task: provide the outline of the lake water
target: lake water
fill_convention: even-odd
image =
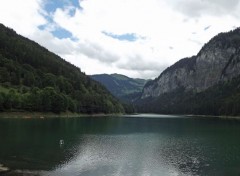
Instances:
[[[58,176],[164,176],[229,176],[240,175],[240,121],[234,120],[226,120],[214,118],[199,118],[179,116],[153,115],[138,115],[134,116],[108,117],[55,118],[49,119],[0,119],[0,162],[13,169],[41,171],[41,175],[45,176],[49,175]],[[63,139],[64,145],[58,142]]]

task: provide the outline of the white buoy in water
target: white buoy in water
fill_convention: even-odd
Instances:
[[[64,144],[64,140],[62,138],[59,142],[60,145],[63,145]]]

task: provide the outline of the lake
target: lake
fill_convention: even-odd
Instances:
[[[153,115],[140,115],[113,117],[92,117],[70,118],[30,119],[0,119],[0,163],[4,164],[12,169],[37,171],[44,176],[69,176],[168,176],[229,176],[240,175],[240,121],[231,119],[227,120],[215,118],[201,118],[181,116]]]

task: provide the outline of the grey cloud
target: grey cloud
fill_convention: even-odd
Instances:
[[[138,75],[139,78],[148,79],[154,79],[160,75],[162,71],[158,72],[160,71],[145,71],[143,72],[142,71],[138,72],[139,77]]]
[[[179,11],[187,16],[191,18],[194,17],[199,17],[206,14],[217,15],[223,15],[227,14],[238,15],[237,7],[239,3],[240,0],[183,0],[179,1],[173,0],[168,1],[168,2],[174,9],[175,10]]]
[[[135,71],[156,71],[160,73],[161,71],[167,67],[167,65],[163,65],[158,63],[158,62],[149,61],[149,62],[142,59],[141,56],[137,55],[136,56],[129,58],[129,59],[126,63],[122,63],[117,65],[118,68],[123,69]]]
[[[30,38],[37,42],[43,46],[47,48],[51,51],[59,55],[65,55],[70,54],[75,51],[73,50],[75,49],[71,40],[69,39],[59,39],[54,37],[50,32],[41,30],[37,30]]]
[[[99,44],[88,42],[84,42],[79,44],[78,51],[79,53],[83,54],[92,59],[96,59],[102,62],[108,63],[112,63],[118,61],[119,59],[120,58],[116,55],[98,45]]]
[[[66,55],[70,55],[76,52],[76,50],[78,54],[83,54],[92,59],[96,59],[100,61],[101,62],[108,63],[112,63],[119,60],[119,57],[106,50],[100,46],[94,43],[88,42],[81,42],[77,40],[75,41],[68,39],[59,39],[53,36],[50,32],[41,30],[38,30],[34,35],[29,37],[31,38],[39,43],[43,46],[47,48],[51,51],[61,56]]]

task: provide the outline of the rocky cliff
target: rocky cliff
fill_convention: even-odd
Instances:
[[[221,82],[231,80],[231,79],[240,75],[240,28],[234,30],[227,33],[221,33],[213,38],[206,44],[204,46],[197,55],[189,58],[185,58],[179,61],[162,72],[160,76],[154,80],[147,83],[144,88],[142,93],[141,100],[149,97],[158,97],[163,94],[172,92],[180,88],[183,88],[185,92],[191,91],[196,92],[201,92]]]

